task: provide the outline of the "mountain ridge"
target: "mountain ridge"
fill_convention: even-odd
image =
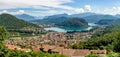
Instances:
[[[86,20],[87,22],[91,23],[95,23],[99,21],[99,20],[106,19],[120,19],[117,17],[112,15],[108,15],[102,14],[93,13],[87,12],[89,13],[85,13],[77,14],[70,15],[63,13],[65,14],[60,14],[49,16],[47,16],[41,20],[34,20],[31,22],[42,23],[44,24],[49,23],[56,23],[61,22],[70,18],[74,18],[72,17],[78,18],[82,18]]]
[[[21,28],[30,26],[31,27],[38,27],[38,26],[29,22],[19,19],[12,15],[11,14],[3,13],[4,14],[0,14],[0,26],[4,26],[8,28],[9,29],[21,29]]]

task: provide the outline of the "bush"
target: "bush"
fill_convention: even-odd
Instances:
[[[95,54],[91,53],[93,54],[90,54],[84,57],[99,57],[99,55]]]

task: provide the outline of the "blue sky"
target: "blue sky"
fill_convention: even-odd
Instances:
[[[29,14],[35,16],[45,16],[57,14],[67,13],[68,14],[77,14],[87,12],[91,12],[105,14],[109,14],[113,15],[118,14],[120,13],[120,0],[0,0],[0,13],[4,13],[19,14]]]

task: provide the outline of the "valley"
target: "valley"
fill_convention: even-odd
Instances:
[[[9,50],[20,50],[24,52],[40,52],[52,54],[56,54],[57,53],[61,55],[61,56],[64,55],[69,56],[67,57],[74,56],[86,56],[92,53],[89,52],[94,52],[94,54],[101,56],[106,56],[106,54],[107,50],[102,49],[98,50],[100,49],[92,49],[86,48],[76,47],[76,44],[87,42],[85,41],[91,39],[94,37],[95,37],[96,33],[104,31],[104,28],[105,30],[107,26],[94,24],[95,23],[88,23],[86,20],[78,18],[72,18],[72,17],[69,19],[65,20],[62,22],[61,22],[58,20],[55,21],[59,21],[59,26],[58,23],[53,23],[47,24],[49,23],[45,24],[47,23],[41,24],[34,24],[27,21],[22,20],[17,18],[12,15],[8,14],[1,14],[0,16],[2,17],[1,20],[3,20],[0,24],[1,25],[2,25],[6,27],[9,34],[9,37],[7,34],[7,37],[3,42]],[[5,19],[8,19],[11,18],[11,22],[7,21],[7,23],[3,23]],[[79,53],[82,52],[81,51],[86,53],[84,55],[80,55],[84,53]],[[78,53],[80,54],[75,55],[74,53]],[[95,51],[101,51],[97,53]],[[5,18],[2,16],[6,16]],[[70,53],[66,53],[66,52],[70,52]],[[13,46],[12,47],[12,48],[9,47]],[[62,49],[64,51],[61,51]],[[14,21],[17,20],[16,22]],[[104,53],[99,53],[102,52]],[[79,46],[78,44],[77,46]],[[59,50],[60,48],[61,50]],[[72,51],[73,53],[71,53]],[[13,19],[15,20],[12,20]],[[9,24],[10,23],[12,24]]]
[[[88,13],[75,14],[71,15],[65,14],[59,14],[48,16],[43,17],[45,18],[40,19],[36,19],[34,18],[36,17],[25,14],[21,15],[14,15],[6,13],[4,13],[0,14],[0,40],[1,44],[0,48],[0,56],[7,57],[5,56],[12,57],[16,56],[25,57],[47,57],[51,56],[52,57],[106,57],[115,56],[119,57],[120,52],[119,49],[120,49],[119,45],[120,27],[120,22],[119,15],[108,15],[92,13],[88,12]]]

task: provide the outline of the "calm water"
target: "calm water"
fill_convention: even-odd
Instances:
[[[82,31],[89,30],[93,28],[92,26],[96,26],[96,24],[92,23],[88,23],[90,27],[84,28],[86,27],[76,27],[78,28],[74,27],[56,27],[44,28],[46,30],[51,30],[61,32],[74,31]]]

